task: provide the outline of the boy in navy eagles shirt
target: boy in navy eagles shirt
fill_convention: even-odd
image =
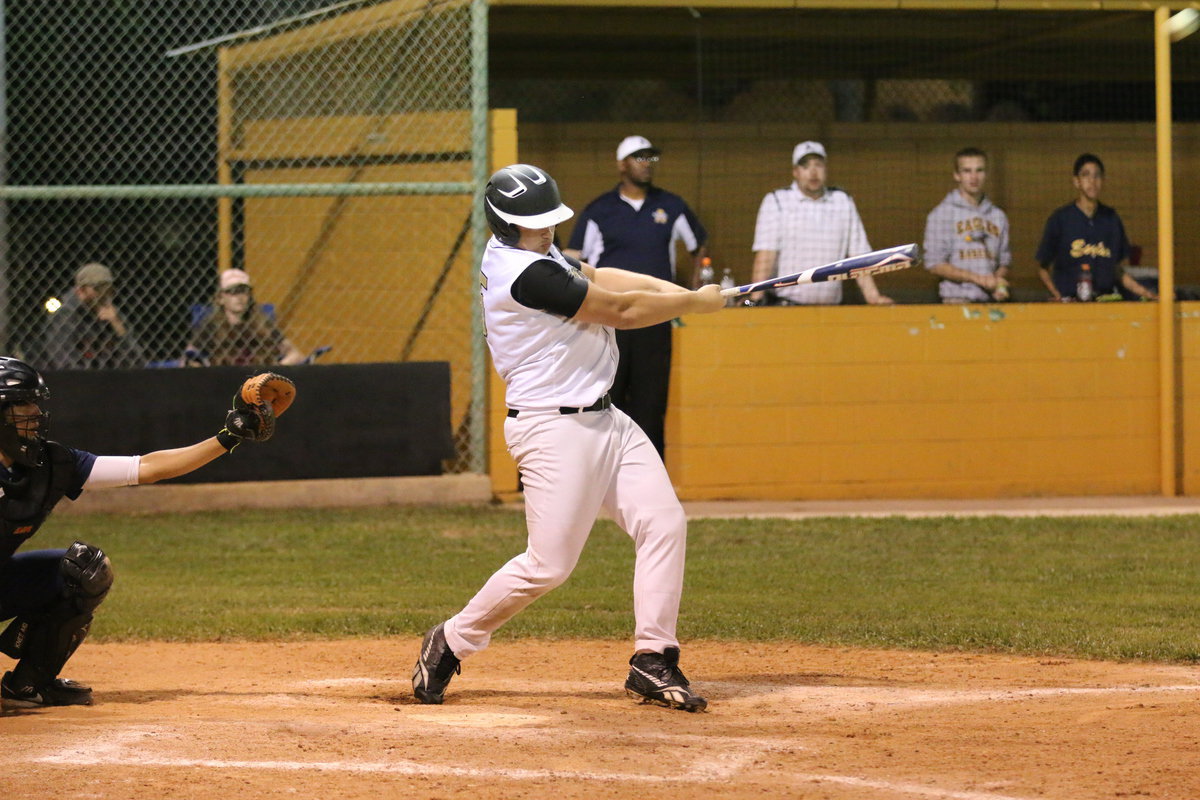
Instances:
[[[1073,182],[1077,192],[1075,201],[1055,210],[1048,219],[1036,256],[1039,266],[1039,276],[1055,301],[1086,300],[1116,292],[1118,285],[1140,299],[1156,299],[1156,295],[1138,283],[1121,268],[1130,253],[1129,242],[1121,219],[1115,210],[1099,201],[1104,179],[1104,166],[1099,157],[1085,152],[1076,159],[1073,169]],[[1089,268],[1092,283],[1090,297],[1077,298],[1077,291],[1085,265]]]

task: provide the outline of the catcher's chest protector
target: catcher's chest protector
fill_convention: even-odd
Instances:
[[[74,457],[67,448],[55,442],[46,442],[44,463],[36,468],[21,468],[17,480],[0,481],[0,491],[4,492],[0,500],[0,557],[11,556],[23,542],[33,536],[58,502],[64,497],[73,475],[75,467]]]

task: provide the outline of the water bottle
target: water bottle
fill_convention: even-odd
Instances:
[[[720,283],[721,290],[732,289],[737,285],[732,275],[730,268],[725,268]],[[726,300],[726,305],[729,306],[733,305],[735,301],[733,297],[728,297]]]
[[[1094,299],[1092,274],[1090,264],[1085,263],[1081,265],[1081,271],[1077,285],[1076,294],[1078,301],[1087,302]]]
[[[702,286],[710,284],[714,282],[714,271],[711,264],[711,258],[705,256],[701,261],[701,265],[698,278],[697,286]]]

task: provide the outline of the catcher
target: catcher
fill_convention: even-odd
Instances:
[[[35,534],[63,496],[76,500],[84,490],[153,483],[192,472],[247,441],[265,441],[274,433],[275,419],[294,400],[295,388],[289,378],[269,373],[249,378],[235,397],[222,429],[214,436],[192,445],[138,456],[98,456],[46,439],[48,415],[42,407],[50,394],[42,377],[33,367],[15,358],[0,357],[0,622],[11,620],[0,634],[0,651],[18,661],[0,680],[0,704],[6,707],[91,705],[92,689],[58,675],[86,636],[95,612],[113,585],[113,571],[109,560],[100,548],[76,540],[69,548],[15,553],[22,543]]]

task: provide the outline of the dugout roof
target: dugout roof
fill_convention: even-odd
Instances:
[[[866,0],[709,2],[576,0],[490,0],[490,72],[496,78],[649,78],[686,80],[695,76],[697,37],[704,35],[705,72],[725,77],[755,79],[783,56],[804,78],[876,78],[1112,82],[1153,80],[1153,9],[1161,3],[1126,0]],[[1174,80],[1200,80],[1200,57],[1175,59]],[[1184,40],[1173,49],[1200,49],[1200,41]],[[1193,2],[1167,4],[1176,9],[1200,6]]]

